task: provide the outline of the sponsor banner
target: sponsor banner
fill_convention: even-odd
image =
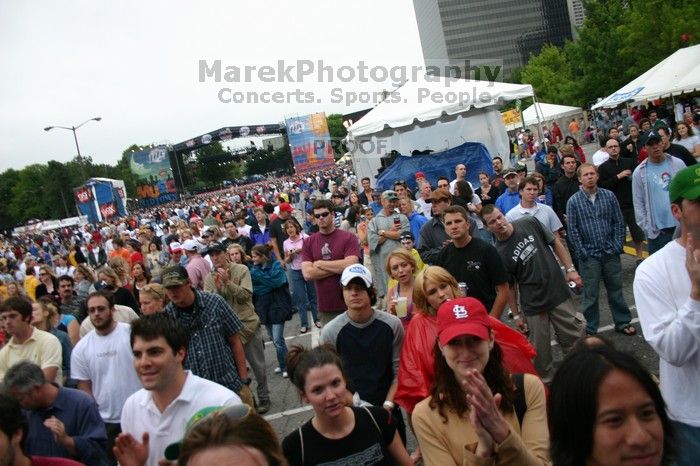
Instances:
[[[136,197],[140,207],[152,206],[172,201],[178,199],[175,182],[170,164],[167,147],[163,146],[132,152],[130,159],[130,169],[137,179]]]
[[[317,113],[299,117],[286,118],[285,122],[294,166],[297,174],[313,171],[329,169],[335,167],[334,153],[331,145],[327,122],[325,113]]]
[[[92,190],[85,186],[83,186],[78,188],[74,189],[74,194],[76,203],[80,204],[94,201]]]
[[[107,202],[99,206],[101,216],[103,220],[109,219],[117,214],[117,210],[115,206],[114,202]]]

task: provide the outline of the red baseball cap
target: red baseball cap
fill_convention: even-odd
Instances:
[[[447,345],[454,338],[464,335],[472,335],[487,341],[489,337],[489,331],[491,327],[488,314],[483,304],[477,299],[470,297],[466,297],[446,301],[440,307],[437,314],[438,334],[439,341],[442,346]]]
[[[421,178],[425,178],[425,174],[421,171],[418,171],[415,175],[415,177],[416,179]]]
[[[290,203],[285,202],[283,202],[279,204],[279,211],[282,212],[287,212],[292,213],[294,209],[293,208]]]

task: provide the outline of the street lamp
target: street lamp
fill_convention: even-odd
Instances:
[[[80,165],[83,178],[85,178],[84,170],[82,163],[82,158],[79,147],[77,137],[76,130],[91,121],[101,121],[102,117],[94,117],[76,126],[66,127],[68,126],[59,126],[57,125],[45,127],[43,131],[49,131],[55,128],[69,130],[73,132],[77,153],[78,161]]]
[[[72,131],[73,133],[77,151],[77,154],[80,159],[81,156],[77,138],[76,130],[78,129],[87,123],[91,121],[95,121],[99,122],[103,118],[99,117],[95,117],[85,121],[77,126],[66,127],[68,126],[59,126],[57,125],[45,127],[44,130],[48,132],[49,131],[55,128],[63,129]]]

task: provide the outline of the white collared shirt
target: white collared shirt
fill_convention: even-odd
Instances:
[[[227,388],[193,374],[186,370],[186,380],[179,395],[161,412],[153,401],[151,391],[144,389],[139,390],[127,399],[122,410],[121,421],[122,432],[127,432],[140,442],[144,432],[148,432],[150,439],[148,466],[157,466],[159,460],[164,457],[164,451],[167,446],[182,439],[185,433],[186,424],[195,413],[206,407],[238,405],[242,403],[240,397],[235,393]]]

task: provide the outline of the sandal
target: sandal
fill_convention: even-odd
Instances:
[[[621,333],[627,336],[635,336],[637,332],[636,333],[636,329],[633,325],[629,324],[627,324],[623,326],[615,329],[616,332]]]
[[[304,326],[303,325],[300,329],[300,333],[303,334],[307,333],[308,332],[308,328]]]

